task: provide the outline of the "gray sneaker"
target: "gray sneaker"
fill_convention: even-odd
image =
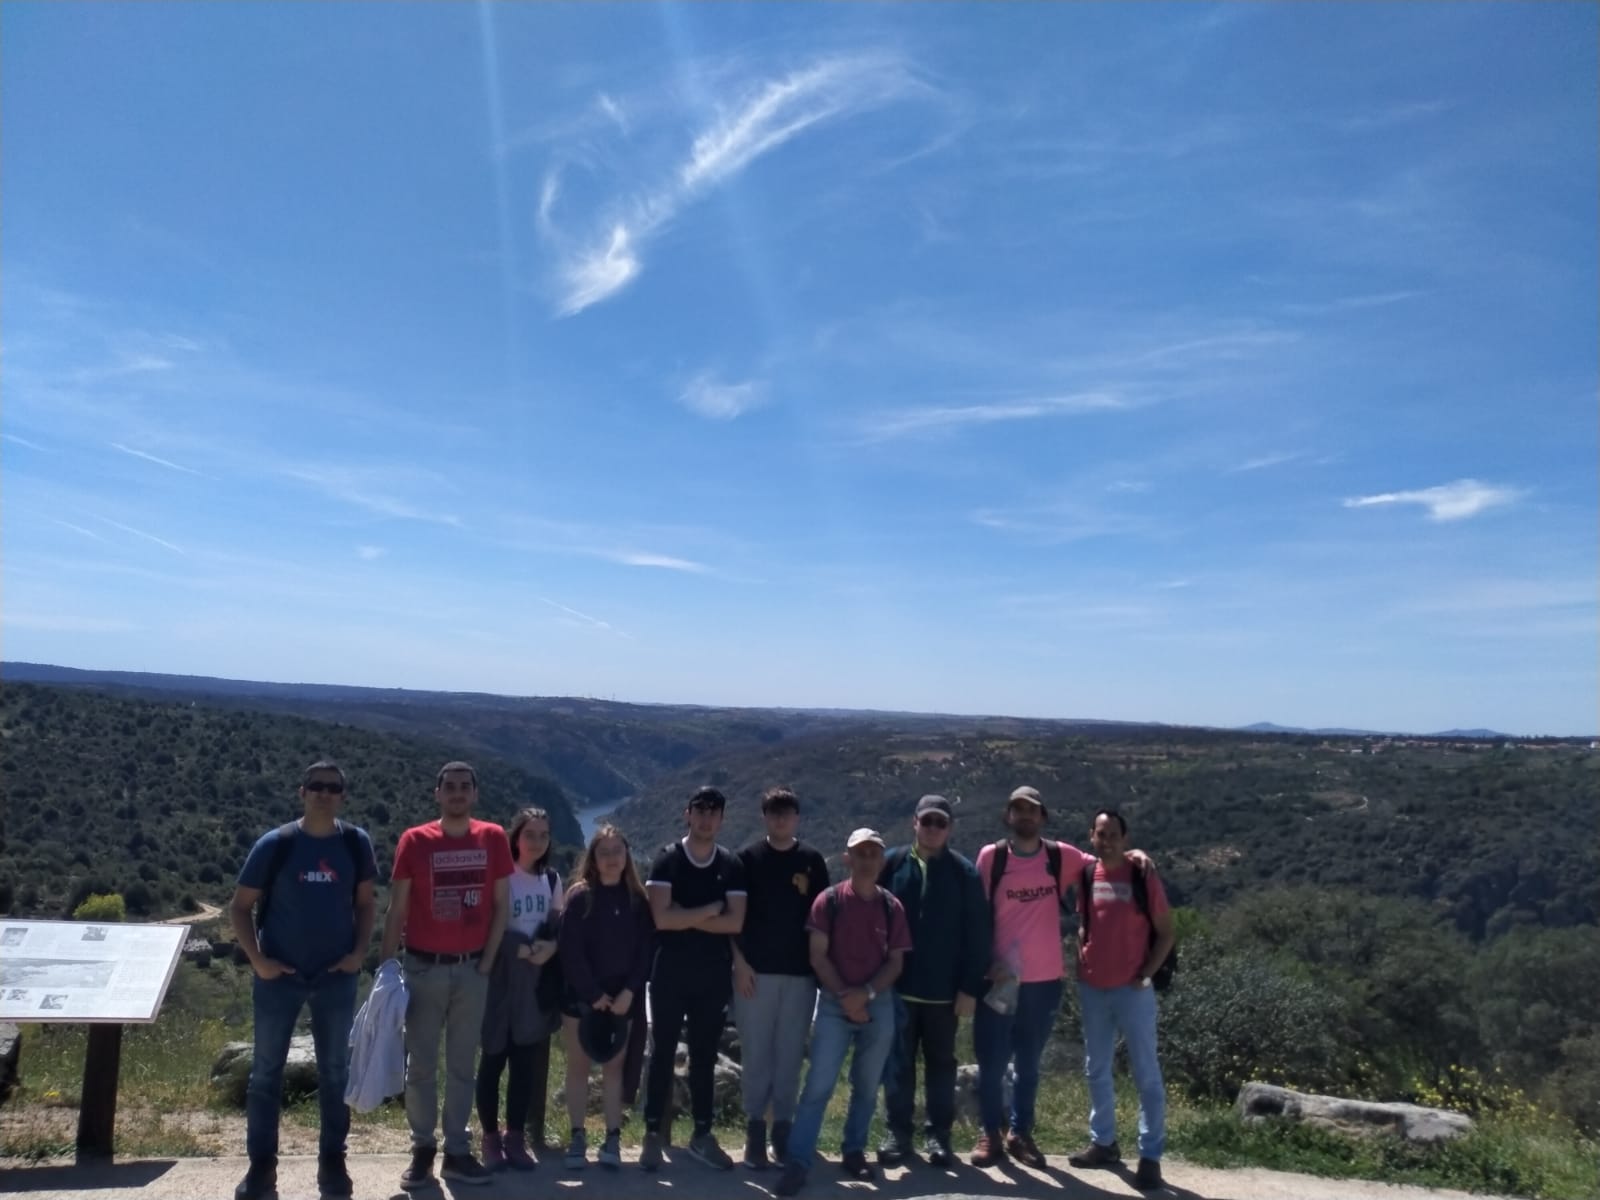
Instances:
[[[734,1164],[732,1159],[720,1146],[712,1133],[706,1132],[692,1137],[687,1148],[690,1155],[705,1164],[719,1170],[731,1170]]]
[[[585,1168],[587,1164],[587,1143],[585,1133],[580,1130],[573,1133],[564,1157],[563,1164],[566,1170],[580,1170]]]
[[[597,1155],[597,1160],[601,1166],[612,1170],[619,1169],[622,1164],[622,1159],[620,1145],[620,1136],[616,1134],[608,1134],[603,1143]]]

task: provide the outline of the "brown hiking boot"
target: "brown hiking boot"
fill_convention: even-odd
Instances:
[[[1109,1167],[1121,1162],[1120,1148],[1116,1142],[1104,1146],[1092,1142],[1085,1150],[1070,1156],[1068,1160],[1071,1166],[1082,1168],[1098,1168]]]
[[[1005,1149],[1012,1158],[1026,1166],[1035,1169],[1044,1169],[1046,1165],[1045,1157],[1028,1134],[1012,1133],[1006,1138]]]
[[[999,1131],[986,1131],[979,1139],[969,1157],[971,1164],[978,1167],[990,1167],[999,1163],[1006,1157]]]
[[[1134,1186],[1141,1190],[1156,1190],[1165,1187],[1159,1161],[1141,1157],[1138,1161],[1134,1182]]]

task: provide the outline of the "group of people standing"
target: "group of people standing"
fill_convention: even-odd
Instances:
[[[987,1167],[1009,1156],[1032,1168],[1046,1163],[1032,1136],[1040,1067],[1063,995],[1062,916],[1076,917],[1080,938],[1077,978],[1091,1106],[1089,1146],[1068,1161],[1089,1168],[1119,1163],[1111,1070],[1116,1034],[1124,1036],[1140,1099],[1138,1186],[1160,1187],[1165,1118],[1152,983],[1173,945],[1171,914],[1153,863],[1127,847],[1127,823],[1115,811],[1096,814],[1090,833],[1094,854],[1042,837],[1048,810],[1037,789],[1017,787],[1004,808],[1009,837],[983,848],[975,864],[949,847],[954,807],[937,794],[916,802],[910,843],[891,849],[875,829],[855,829],[844,845],[845,879],[831,883],[825,855],[799,838],[800,802],[791,790],[772,788],[760,800],[766,834],[737,853],[718,844],[727,798],[710,786],[688,797],[684,836],[658,853],[642,880],[626,835],[608,823],[591,834],[566,885],[552,866],[549,814],[527,808],[506,827],[475,819],[477,775],[467,762],[446,763],[436,777],[439,819],[405,830],[396,849],[380,955],[380,984],[397,959],[404,984],[404,1096],[413,1149],[401,1188],[433,1187],[439,1143],[438,1057],[444,1048],[443,1157],[437,1173],[459,1184],[485,1182],[497,1168],[533,1169],[529,1137],[543,1150],[550,1038],[559,1030],[566,1054],[567,1169],[587,1166],[590,1073],[599,1067],[605,1132],[596,1161],[620,1168],[622,1122],[644,1082],[642,1168],[663,1167],[678,1045],[686,1041],[692,1130],[686,1153],[715,1169],[735,1165],[714,1134],[716,1057],[730,1012],[740,1038],[747,1169],[782,1168],[773,1190],[788,1197],[804,1187],[842,1066],[851,1057],[841,1168],[851,1179],[873,1178],[866,1145],[881,1086],[888,1132],[876,1155],[883,1166],[912,1160],[919,1060],[924,1104],[922,1155],[934,1166],[952,1166],[959,1021],[972,1018],[982,1129],[969,1161]],[[249,1169],[235,1200],[274,1200],[282,1075],[294,1024],[308,1005],[317,1058],[322,1122],[317,1183],[324,1197],[351,1196],[345,1153],[356,981],[375,923],[373,846],[365,831],[337,820],[347,781],[336,763],[309,766],[300,787],[305,816],[260,838],[241,871],[230,918],[254,969],[255,1052],[247,1095]],[[467,1128],[475,1098],[482,1133],[478,1156]],[[504,1126],[498,1096],[507,1074]]]

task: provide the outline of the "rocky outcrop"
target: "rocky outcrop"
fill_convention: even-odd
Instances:
[[[1471,1132],[1474,1126],[1470,1118],[1460,1113],[1406,1103],[1385,1103],[1355,1100],[1299,1092],[1281,1087],[1255,1082],[1246,1084],[1238,1096],[1237,1111],[1247,1124],[1275,1117],[1295,1121],[1347,1134],[1391,1134],[1418,1144],[1434,1144],[1449,1141]]]
[[[211,1085],[224,1101],[240,1108],[244,1106],[254,1047],[250,1042],[232,1042],[223,1047],[214,1063],[210,1078]],[[287,1098],[315,1092],[318,1080],[313,1041],[309,1034],[292,1038],[283,1078],[283,1095]]]
[[[196,936],[189,939],[186,943],[182,953],[183,959],[201,968],[209,968],[214,952],[212,944],[204,938]]]

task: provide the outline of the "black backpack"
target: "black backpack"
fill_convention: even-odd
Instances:
[[[1071,932],[1076,925],[1076,916],[1067,903],[1066,891],[1061,882],[1062,855],[1060,844],[1052,840],[1044,840],[1044,848],[1049,876],[1057,885],[1061,929],[1063,933]],[[990,899],[992,904],[999,891],[1009,857],[1009,842],[1002,839],[994,843],[990,874]]]
[[[1091,862],[1085,866],[1080,889],[1080,943],[1087,943],[1092,915],[1092,890],[1096,863]],[[1178,967],[1178,950],[1175,944],[1151,978],[1151,986],[1158,991],[1168,990]],[[1132,889],[1135,903],[1148,922],[1150,914],[1147,882],[1145,872],[1142,868],[1134,865]],[[1158,938],[1152,922],[1147,945],[1153,945]]]
[[[281,826],[275,831],[277,835],[271,853],[265,883],[256,902],[255,925],[257,932],[264,928],[272,891],[293,852],[293,840],[302,832],[298,821],[292,821]],[[341,838],[352,865],[351,901],[353,908],[360,881],[360,868],[362,857],[361,833],[358,828],[335,820],[335,831]]]

